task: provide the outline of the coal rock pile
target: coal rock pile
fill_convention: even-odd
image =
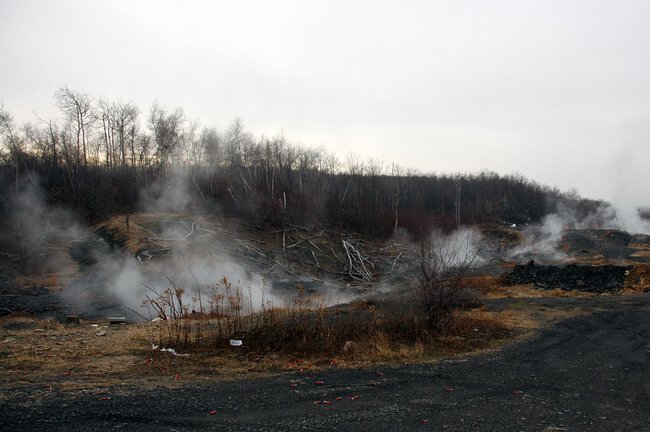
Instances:
[[[622,288],[626,277],[633,267],[627,266],[604,265],[596,266],[587,266],[571,264],[565,266],[543,265],[536,264],[532,261],[522,265],[517,265],[512,269],[502,275],[502,280],[505,285],[533,284],[537,287],[545,289],[559,288],[567,291],[576,290],[600,293],[618,290]]]

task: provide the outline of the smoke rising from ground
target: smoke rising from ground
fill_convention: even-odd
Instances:
[[[158,232],[150,234],[154,241],[167,241],[175,245],[160,259],[143,260],[131,252],[90,241],[95,237],[88,228],[79,224],[71,213],[47,204],[43,193],[35,182],[25,179],[23,191],[14,195],[12,205],[13,211],[8,222],[9,230],[1,234],[5,241],[8,237],[24,254],[43,257],[42,271],[47,272],[61,272],[64,267],[72,265],[67,251],[70,244],[80,249],[79,254],[87,253],[95,263],[84,268],[84,275],[64,289],[64,299],[79,310],[98,312],[100,305],[111,301],[145,313],[140,307],[146,296],[174,287],[186,290],[186,300],[192,308],[198,309],[199,291],[204,307],[214,289],[225,278],[244,295],[243,304],[256,308],[267,302],[282,306],[286,299],[272,290],[272,284],[234,256],[219,250],[218,242],[212,249],[196,250],[192,241],[196,233],[194,225],[174,223],[160,224]],[[604,204],[596,212],[586,215],[573,208],[561,207],[556,213],[547,215],[539,226],[525,227],[526,241],[508,254],[509,258],[541,256],[555,260],[567,259],[566,254],[556,248],[567,228],[615,228],[638,232],[648,229],[635,210],[628,213]],[[157,183],[142,191],[139,208],[145,213],[163,215],[189,214],[185,220],[192,221],[192,212],[199,207],[195,200],[199,195],[187,172],[181,169],[170,169],[164,181]],[[483,238],[477,229],[463,227],[449,234],[435,233],[431,238],[431,246],[436,259],[444,261],[446,266],[481,265],[487,259],[480,254],[483,244]],[[350,300],[355,296],[339,294],[334,290],[325,289],[324,302],[330,305]],[[95,297],[80,294],[85,291],[92,292]],[[89,252],[83,248],[91,243]]]
[[[58,246],[82,239],[86,234],[86,230],[81,227],[71,213],[64,209],[48,205],[45,199],[44,193],[33,178],[24,178],[18,183],[23,186],[13,195],[11,205],[12,211],[8,218],[6,228],[0,235],[3,243],[14,248],[14,252],[29,257],[44,257],[38,268],[41,272],[54,271],[64,266],[65,256],[65,251],[54,249]]]
[[[70,212],[48,205],[43,192],[36,182],[24,180],[25,188],[13,197],[12,210],[7,225],[9,229],[1,234],[5,243],[14,245],[22,255],[39,258],[39,268],[44,273],[53,272],[63,274],[76,264],[69,258],[70,254],[86,263],[81,265],[83,274],[63,289],[62,296],[71,309],[94,313],[102,306],[116,302],[137,311],[147,295],[154,296],[153,290],[160,292],[173,286],[185,289],[187,303],[194,307],[192,299],[198,300],[200,289],[205,307],[215,286],[225,279],[232,287],[233,291],[240,290],[243,297],[243,306],[258,309],[265,303],[282,304],[284,300],[270,293],[270,287],[262,276],[248,270],[227,253],[216,253],[209,251],[193,251],[189,237],[192,233],[177,224],[162,225],[162,231],[150,235],[178,242],[179,246],[174,248],[163,258],[142,261],[132,253],[120,248],[115,249],[94,235],[88,227],[83,227]],[[186,213],[194,208],[188,176],[182,170],[171,170],[165,181],[152,186],[141,193],[141,208],[145,213],[168,214]]]
[[[650,129],[647,125],[647,121],[644,120],[638,124],[633,124],[626,128],[625,133],[626,139],[603,172],[603,177],[608,180],[605,187],[610,196],[610,200],[616,209],[615,223],[618,228],[634,233],[650,234],[650,220],[641,218],[639,210],[650,208],[650,171],[647,164],[650,159],[650,148],[647,143],[650,136]]]
[[[245,310],[251,309],[256,310],[270,302],[277,305],[281,300],[270,293],[268,284],[260,275],[249,272],[241,265],[228,258],[204,259],[178,254],[162,260],[141,263],[133,256],[126,254],[101,258],[95,270],[97,280],[104,280],[104,289],[118,299],[123,305],[136,310],[141,306],[146,296],[154,298],[167,289],[181,288],[186,292],[184,300],[191,310],[199,311],[202,307],[207,309],[212,295],[218,293],[227,294],[225,285],[232,284],[231,296],[240,291],[243,298],[243,306]],[[140,314],[146,314],[145,310],[140,310]]]
[[[162,180],[155,183],[147,188],[142,190],[140,194],[140,203],[139,208],[146,213],[184,213],[193,209],[193,192],[190,188],[189,175],[182,167],[170,167],[168,173]]]
[[[483,236],[479,230],[468,227],[461,227],[447,234],[435,230],[430,237],[430,246],[433,260],[439,262],[445,267],[476,267],[483,263],[485,259],[481,254],[483,247]]]

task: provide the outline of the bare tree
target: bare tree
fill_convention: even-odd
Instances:
[[[153,135],[153,140],[155,147],[155,152],[161,167],[167,166],[171,160],[172,156],[178,151],[178,147],[182,144],[183,132],[183,128],[185,121],[185,116],[183,110],[179,108],[169,114],[165,108],[155,103],[150,110],[149,119],[149,128]]]
[[[14,153],[18,144],[18,141],[14,131],[14,121],[12,116],[6,109],[5,111],[4,105],[0,105],[0,136],[3,140],[3,145],[10,154]]]
[[[75,157],[77,165],[83,162],[84,167],[88,165],[87,150],[87,145],[89,132],[95,118],[92,112],[91,97],[85,93],[74,91],[65,86],[58,88],[54,96],[56,104],[65,116],[76,137],[75,142]]]
[[[207,128],[202,130],[200,138],[200,147],[204,154],[203,159],[211,169],[221,166],[223,162],[223,140],[215,128]]]

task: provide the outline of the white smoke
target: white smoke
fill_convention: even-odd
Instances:
[[[650,221],[642,219],[639,212],[639,208],[650,208],[650,170],[646,164],[650,158],[650,147],[647,143],[650,136],[650,131],[645,121],[642,125],[634,125],[626,129],[628,138],[622,145],[603,172],[603,177],[608,180],[605,185],[605,192],[609,194],[612,203],[616,210],[615,227],[633,233],[650,234]]]
[[[104,286],[107,291],[118,298],[122,305],[135,309],[141,306],[147,296],[154,298],[168,288],[181,288],[185,291],[184,302],[194,310],[207,309],[212,295],[218,292],[226,294],[225,284],[231,286],[231,294],[241,293],[244,310],[258,310],[267,305],[280,303],[280,299],[270,293],[268,284],[261,275],[249,272],[241,265],[230,259],[222,258],[203,259],[190,255],[178,255],[142,263],[134,257],[125,255],[118,257],[107,257],[102,260],[96,270],[99,275],[111,275]]]
[[[186,170],[181,167],[171,166],[163,178],[147,188],[143,189],[140,194],[140,209],[146,213],[184,213],[193,210],[193,191],[190,185],[190,179]]]
[[[565,229],[569,227],[575,220],[570,217],[565,213],[562,214],[556,213],[545,216],[542,220],[539,227],[526,227],[524,233],[526,234],[524,242],[509,252],[509,258],[518,259],[527,259],[532,256],[556,260],[560,260],[566,258],[566,254],[557,248],[559,242]]]
[[[430,237],[430,244],[432,259],[442,264],[446,267],[477,267],[486,260],[481,255],[484,243],[482,233],[477,229],[469,227],[463,226],[447,234],[437,231],[433,232]]]
[[[68,244],[83,237],[86,232],[76,221],[75,217],[69,212],[61,208],[50,206],[46,203],[44,193],[38,185],[34,176],[18,181],[24,186],[12,198],[12,211],[5,229],[1,234],[3,243],[12,245],[17,248],[17,252],[29,258],[38,258],[40,263],[39,270],[44,273],[56,270],[64,265],[64,255],[57,247],[62,244]]]

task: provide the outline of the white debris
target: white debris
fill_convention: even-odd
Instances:
[[[159,345],[152,344],[152,350],[158,350],[162,352],[167,352],[175,356],[180,357],[188,357],[191,355],[186,353],[184,354],[177,353],[173,348],[160,348]]]
[[[177,353],[173,348],[163,348],[159,350],[162,352],[168,352],[173,355],[175,356],[182,357],[189,357],[189,354],[186,353],[184,354]]]
[[[242,340],[230,339],[229,344],[230,342],[230,346],[237,347],[241,347],[243,344]]]

